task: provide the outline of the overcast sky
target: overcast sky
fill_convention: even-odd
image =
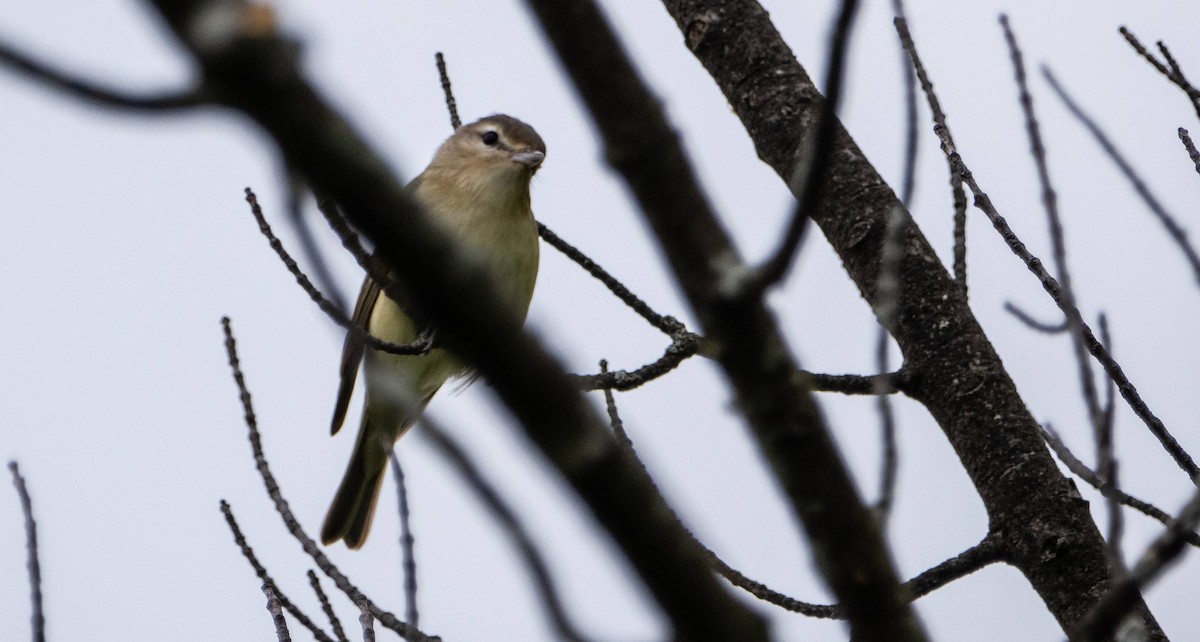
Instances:
[[[224,497],[284,590],[316,616],[303,573],[310,565],[270,507],[253,466],[217,320],[231,315],[272,467],[303,525],[314,534],[345,466],[354,431],[328,436],[342,333],[317,310],[278,263],[247,213],[241,190],[253,186],[288,247],[299,248],[285,220],[277,160],[266,138],[238,116],[216,110],[163,118],[103,111],[64,98],[0,68],[0,295],[5,311],[0,343],[0,458],[18,460],[29,482],[38,518],[49,634],[55,639],[269,640],[274,636],[257,580],[232,543],[216,505]],[[657,309],[694,324],[635,206],[604,164],[589,122],[521,2],[280,0],[276,5],[284,25],[305,43],[305,67],[319,86],[407,179],[418,173],[450,130],[432,59],[445,51],[464,119],[509,112],[537,127],[549,152],[533,186],[538,218],[610,269]],[[1175,134],[1197,120],[1184,97],[1131,52],[1116,31],[1124,23],[1148,44],[1164,38],[1190,75],[1200,78],[1199,5],[1182,2],[910,2],[911,26],[966,162],[1032,251],[1049,259],[1043,215],[997,15],[1008,11],[1031,66],[1045,62],[1108,131],[1183,226],[1195,229],[1200,182]],[[1033,86],[1067,230],[1072,264],[1085,315],[1110,314],[1117,356],[1152,408],[1194,454],[1200,452],[1196,420],[1198,290],[1180,255],[1126,182],[1035,74]],[[631,435],[669,498],[708,545],[749,576],[803,600],[826,601],[798,528],[765,474],[713,365],[694,358],[673,375],[618,398]],[[514,550],[419,431],[401,441],[417,537],[422,629],[450,640],[537,640],[554,638]],[[485,383],[438,396],[429,409],[461,438],[536,534],[578,625],[599,639],[660,640],[666,632],[643,591],[489,398]],[[754,154],[743,129],[658,2],[602,3],[683,137],[711,197],[746,257],[761,257],[773,244],[789,206],[784,186]],[[73,3],[9,0],[0,11],[0,37],[77,73],[135,91],[181,86],[191,80],[187,61],[142,2],[112,0]],[[971,302],[1037,419],[1053,423],[1088,462],[1093,456],[1067,341],[1030,332],[1001,310],[1009,299],[1049,322],[1057,318],[1050,300],[974,209],[969,232]],[[901,574],[909,577],[977,542],[987,529],[983,508],[938,427],[920,407],[900,400],[901,476],[890,533]],[[569,262],[546,246],[529,324],[575,372],[593,371],[601,357],[617,368],[634,368],[660,355],[666,341]],[[787,287],[771,299],[800,361],[812,371],[871,372],[873,318],[821,236],[813,234]],[[887,2],[866,2],[855,29],[843,120],[875,166],[897,186],[904,134],[900,59]],[[935,638],[945,640],[1058,640],[1062,633],[1020,573],[998,564],[919,601],[916,608]],[[370,542],[363,551],[329,550],[335,561],[380,605],[403,614],[394,488],[387,486]],[[1187,498],[1189,482],[1123,406],[1117,424],[1124,487],[1172,512]],[[27,637],[29,610],[20,511],[14,492],[0,494],[0,639]],[[824,395],[820,400],[867,497],[876,494],[879,445],[872,401]],[[945,170],[924,111],[915,218],[944,260],[950,255],[951,210]],[[763,1],[800,61],[822,85],[828,25],[836,3]],[[1181,639],[1195,628],[1195,554],[1147,595],[1166,632]],[[845,640],[842,624],[809,620],[760,603],[781,640]],[[356,291],[361,275],[331,237],[322,240],[345,297]],[[1138,555],[1160,526],[1129,513],[1126,554]],[[341,599],[337,607],[353,630],[355,609]]]

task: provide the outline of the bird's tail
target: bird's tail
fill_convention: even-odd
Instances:
[[[342,539],[350,549],[359,549],[364,544],[370,528],[381,491],[388,458],[388,449],[377,439],[368,438],[378,433],[367,425],[368,420],[364,417],[364,423],[359,432],[355,447],[345,474],[322,526],[321,537],[323,544],[330,545]]]

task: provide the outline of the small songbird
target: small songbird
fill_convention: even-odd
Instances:
[[[405,189],[446,232],[489,270],[496,292],[524,320],[532,297],[539,263],[538,229],[531,210],[530,181],[545,157],[545,144],[532,127],[507,115],[493,115],[460,127],[440,147],[427,168]],[[389,454],[396,441],[418,419],[428,401],[449,378],[467,374],[468,368],[444,349],[436,348],[423,355],[395,355],[370,348],[350,333],[343,346],[340,385],[332,420],[332,433],[337,433],[344,420],[360,363],[365,360],[366,398],[358,436],[348,468],[322,526],[321,539],[327,545],[343,540],[350,549],[358,549],[364,544],[381,490]],[[378,284],[368,277],[362,286],[352,320],[379,339],[398,344],[414,343],[427,329],[418,326],[401,306],[382,293]]]

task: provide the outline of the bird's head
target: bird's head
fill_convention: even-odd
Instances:
[[[455,183],[458,189],[474,193],[488,194],[493,198],[515,197],[527,199],[530,180],[545,158],[545,144],[535,130],[524,122],[510,116],[496,114],[459,127],[440,147],[425,174],[425,178]]]

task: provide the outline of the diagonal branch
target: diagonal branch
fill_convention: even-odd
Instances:
[[[904,298],[889,330],[903,353],[909,396],[924,404],[942,428],[979,493],[1008,561],[1024,574],[1064,629],[1073,629],[1112,581],[1105,544],[1085,505],[1079,502],[1044,446],[1036,423],[972,312],[960,287],[947,273],[922,232],[907,217],[902,234],[904,252],[899,272],[905,283]],[[759,155],[785,182],[793,174],[799,153],[820,112],[820,94],[772,24],[766,11],[755,0],[662,0],[683,35],[685,43],[717,83],[756,146]],[[829,197],[813,217],[868,303],[877,305],[880,252],[888,213],[902,204],[843,128],[838,126]],[[1138,611],[1153,639],[1164,639],[1148,609]]]
[[[85,79],[76,77],[35,59],[6,43],[0,42],[0,64],[32,79],[81,100],[105,107],[123,110],[132,110],[150,113],[176,113],[192,108],[215,103],[214,98],[203,86],[180,92],[166,92],[141,96],[129,94],[95,84]]]
[[[659,105],[633,67],[599,8],[588,0],[528,0],[530,6],[585,103],[601,135],[609,163],[622,175],[658,238],[677,279],[705,333],[718,346],[717,359],[736,392],[738,403],[763,455],[808,534],[817,568],[847,610],[852,636],[862,640],[922,640],[925,636],[904,599],[878,524],[858,494],[810,394],[791,375],[797,369],[773,316],[760,297],[728,287],[741,282],[750,269],[741,259],[702,192],[680,144]]]

